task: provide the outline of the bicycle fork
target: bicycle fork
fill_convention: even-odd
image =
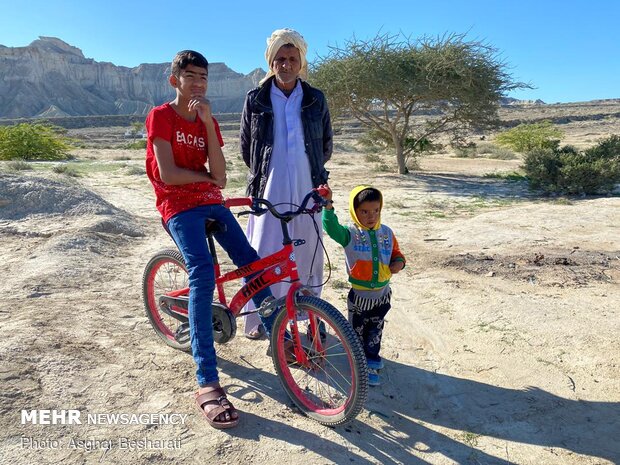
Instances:
[[[310,339],[312,353],[304,350],[301,338],[302,338],[299,323],[298,298],[303,295],[314,295],[309,289],[304,287],[298,280],[291,285],[286,297],[277,300],[285,304],[286,317],[288,320],[291,334],[290,335],[293,342],[294,352],[297,364],[308,367],[314,363],[309,356],[310,354],[314,359],[318,354],[322,354],[324,350],[321,337],[316,337],[312,336]],[[320,330],[318,320],[311,312],[308,316],[309,320],[309,326],[308,330],[311,335],[318,335]]]

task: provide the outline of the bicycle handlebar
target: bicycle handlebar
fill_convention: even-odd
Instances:
[[[252,198],[250,197],[244,197],[242,198],[226,198],[224,201],[224,206],[227,208],[239,206],[252,206]]]
[[[320,188],[314,188],[304,198],[301,204],[297,209],[281,213],[276,210],[274,205],[266,199],[249,197],[235,198],[228,198],[224,200],[224,206],[228,208],[236,206],[250,206],[251,210],[238,213],[238,215],[250,214],[261,215],[268,211],[275,217],[286,222],[303,213],[314,213],[320,211],[321,208],[327,204],[326,200],[323,196],[327,194],[327,190]],[[315,203],[310,210],[305,208],[312,197]],[[267,208],[261,208],[261,205],[265,206]]]

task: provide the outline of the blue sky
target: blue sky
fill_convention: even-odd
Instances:
[[[578,101],[620,97],[620,0],[523,0],[519,1],[501,0],[442,0],[326,1],[322,0],[290,2],[224,0],[220,2],[203,1],[117,0],[0,0],[0,44],[9,47],[26,46],[40,36],[53,36],[81,49],[87,58],[132,67],[142,63],[168,62],[178,50],[189,48],[200,51],[212,62],[223,61],[235,71],[247,73],[258,67],[267,68],[264,59],[265,40],[274,28],[293,27],[303,34],[309,45],[309,61],[327,53],[329,45],[341,45],[354,35],[361,39],[370,38],[378,32],[405,33],[413,38],[425,35],[437,36],[447,33],[466,33],[469,40],[482,40],[497,48],[515,80],[532,83],[536,89],[516,91],[509,96],[522,99],[541,99],[548,103]]]

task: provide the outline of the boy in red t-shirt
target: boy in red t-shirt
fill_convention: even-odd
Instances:
[[[173,61],[169,82],[176,90],[176,99],[152,109],[145,122],[148,135],[146,162],[147,174],[155,190],[157,207],[185,261],[189,276],[190,295],[188,308],[192,354],[197,366],[197,380],[200,387],[196,395],[197,404],[211,425],[217,428],[230,428],[238,423],[238,414],[219,383],[213,336],[211,305],[215,284],[212,258],[205,239],[205,219],[214,219],[226,225],[226,232],[215,233],[215,238],[228,254],[236,266],[242,266],[259,259],[231,212],[222,205],[223,200],[221,190],[226,184],[226,164],[221,148],[223,142],[217,122],[212,116],[210,103],[207,98],[208,62],[200,53],[188,50],[177,53]],[[267,287],[253,299],[257,307],[272,293]]]

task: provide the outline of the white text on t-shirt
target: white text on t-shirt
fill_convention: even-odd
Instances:
[[[180,131],[176,131],[176,137],[177,143],[185,145],[192,146],[198,148],[205,148],[205,142],[204,137],[198,137],[191,134],[185,134]]]

